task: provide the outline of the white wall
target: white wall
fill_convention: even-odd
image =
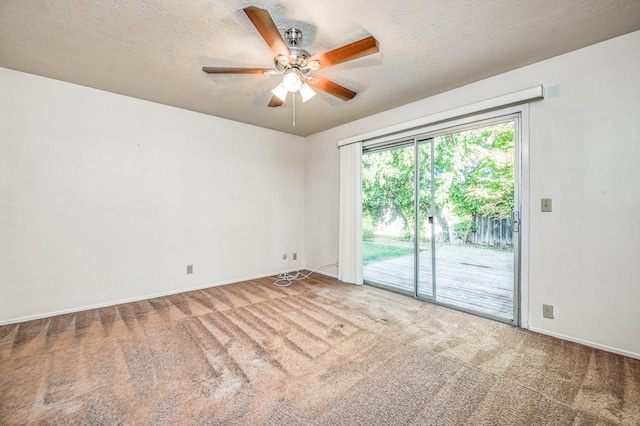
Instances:
[[[640,176],[640,31],[469,85],[320,133],[307,137],[305,224],[307,266],[334,262],[337,255],[339,162],[336,140],[541,84],[547,89],[547,99],[530,104],[530,199],[526,201],[530,216],[529,316],[527,320],[531,329],[640,358],[640,270],[638,263],[640,240],[640,196],[636,190]],[[555,305],[555,320],[542,319],[542,303]],[[540,198],[552,198],[554,212],[540,213]]]
[[[262,276],[302,265],[304,237],[304,138],[0,68],[0,323],[187,289]],[[186,264],[194,264],[194,275],[186,275]],[[302,254],[296,262],[290,260],[293,251]],[[282,261],[282,253],[289,253],[289,260]]]

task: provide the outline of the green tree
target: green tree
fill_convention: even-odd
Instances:
[[[439,136],[434,141],[434,216],[444,233],[445,240],[465,242],[474,225],[476,218],[483,217],[502,219],[509,217],[514,202],[513,137],[513,123],[503,123],[481,128]],[[414,228],[414,158],[412,145],[402,148],[379,152],[363,156],[363,214],[370,233],[380,224],[389,223],[400,217],[404,227],[404,237],[409,238]],[[431,211],[430,144],[423,144],[419,146],[420,211],[422,219],[428,217]]]
[[[363,186],[363,215],[366,223],[374,229],[380,224],[393,222],[398,218],[402,220],[405,238],[409,237],[414,224],[413,206],[414,202],[414,162],[413,147],[405,147],[363,156],[362,182]]]

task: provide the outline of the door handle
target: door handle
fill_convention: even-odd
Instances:
[[[511,214],[511,231],[514,232],[519,232],[521,222],[520,221],[520,216],[518,211],[512,211]]]

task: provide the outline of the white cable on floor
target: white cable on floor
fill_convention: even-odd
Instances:
[[[302,273],[299,269],[292,272],[281,273],[277,278],[277,279],[274,283],[275,286],[282,287],[287,287],[291,285],[294,281],[303,280],[308,278],[315,272],[319,272],[323,268],[329,266],[334,266],[337,264],[335,263],[320,266],[316,269],[310,268],[305,268],[311,272],[306,274]]]

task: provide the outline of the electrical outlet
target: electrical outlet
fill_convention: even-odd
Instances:
[[[186,272],[188,274],[193,274],[193,265],[187,265]]]
[[[544,212],[552,212],[552,199],[548,198],[543,198],[545,199],[541,199],[541,211]]]
[[[293,260],[297,260],[297,253],[293,253]]]
[[[554,311],[553,305],[549,305],[543,304],[543,317],[546,318],[550,319],[554,319],[554,314],[553,309]]]

